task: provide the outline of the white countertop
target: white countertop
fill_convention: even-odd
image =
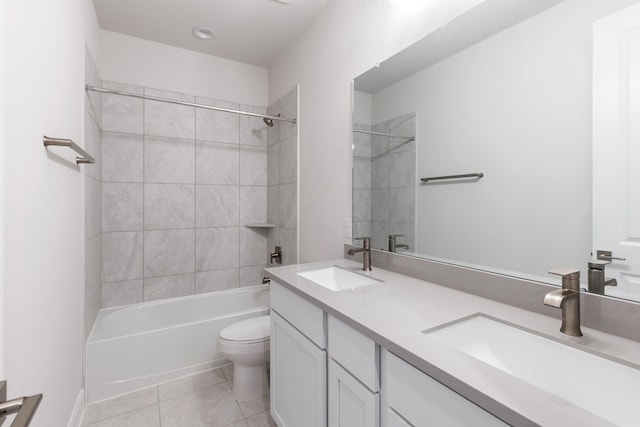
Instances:
[[[265,269],[269,275],[279,283],[295,291],[324,310],[347,323],[418,368],[512,425],[575,426],[607,426],[612,424],[522,380],[431,338],[421,331],[478,313],[484,313],[585,349],[598,352],[640,366],[640,343],[583,327],[583,337],[570,337],[559,332],[561,311],[553,318],[374,267],[372,272],[362,272],[362,264],[343,259]],[[382,283],[339,292],[333,292],[296,274],[301,271],[335,265],[382,280]],[[557,360],[570,370],[572,361]]]

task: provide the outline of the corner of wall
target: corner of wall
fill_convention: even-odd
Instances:
[[[5,207],[4,200],[4,158],[5,136],[5,113],[4,109],[5,103],[5,63],[5,32],[0,30],[0,319],[2,319],[0,323],[0,378],[5,378],[4,371],[4,273],[4,211]],[[0,4],[0,26],[5,29],[5,3],[3,0]]]
[[[84,412],[85,405],[84,404],[85,398],[85,394],[84,389],[81,389],[78,394],[76,401],[68,422],[68,427],[80,427],[82,423]]]

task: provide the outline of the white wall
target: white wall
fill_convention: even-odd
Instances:
[[[161,89],[263,107],[268,107],[268,72],[266,68],[246,64],[183,49],[104,30],[100,30],[100,46],[101,58],[96,61],[103,80]]]
[[[354,91],[353,96],[354,96],[353,101],[353,119],[354,123],[365,125],[370,125],[374,124],[372,115],[373,113],[373,95],[363,92],[358,91]]]
[[[44,397],[32,426],[66,426],[82,389],[83,303],[84,282],[83,261],[83,176],[70,150],[62,148],[47,150],[42,145],[42,135],[67,138],[83,144],[84,63],[85,43],[95,55],[97,51],[97,22],[91,1],[82,0],[11,0],[5,2],[5,87],[4,202],[4,371],[11,397],[44,392]]]
[[[417,252],[507,270],[540,275],[559,265],[582,267],[591,255],[591,91],[592,25],[595,20],[637,0],[568,0],[556,6],[463,51],[374,95],[373,122],[377,123],[404,113],[416,111],[418,119],[417,177],[483,172],[486,177],[475,183],[419,186],[417,190]]]
[[[301,262],[339,257],[343,254],[344,218],[351,218],[351,183],[352,101],[351,88],[352,80],[358,75],[477,4],[479,0],[462,0],[454,2],[443,0],[405,2],[382,0],[341,0],[331,2],[294,45],[285,51],[269,69],[269,98],[271,102],[279,98],[296,84],[300,83],[300,216],[299,220],[300,240],[299,256]],[[402,8],[402,4],[413,5],[413,9]]]
[[[0,272],[4,272],[4,169],[5,119],[4,115],[5,107],[5,40],[4,31],[0,31],[0,208],[0,246]],[[5,378],[4,369],[4,328],[2,327],[4,316],[4,274],[0,274],[0,378]],[[0,22],[4,29],[5,15],[5,2],[0,0]]]

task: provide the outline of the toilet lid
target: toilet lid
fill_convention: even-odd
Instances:
[[[259,341],[268,339],[270,336],[270,315],[266,315],[247,319],[234,323],[221,330],[220,335],[221,338],[229,341]]]

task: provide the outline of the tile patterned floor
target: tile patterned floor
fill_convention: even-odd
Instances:
[[[269,413],[269,396],[250,402],[235,401],[231,393],[231,384],[233,371],[232,364],[224,367],[203,372],[105,401],[89,405],[85,409],[82,427],[277,427]]]

